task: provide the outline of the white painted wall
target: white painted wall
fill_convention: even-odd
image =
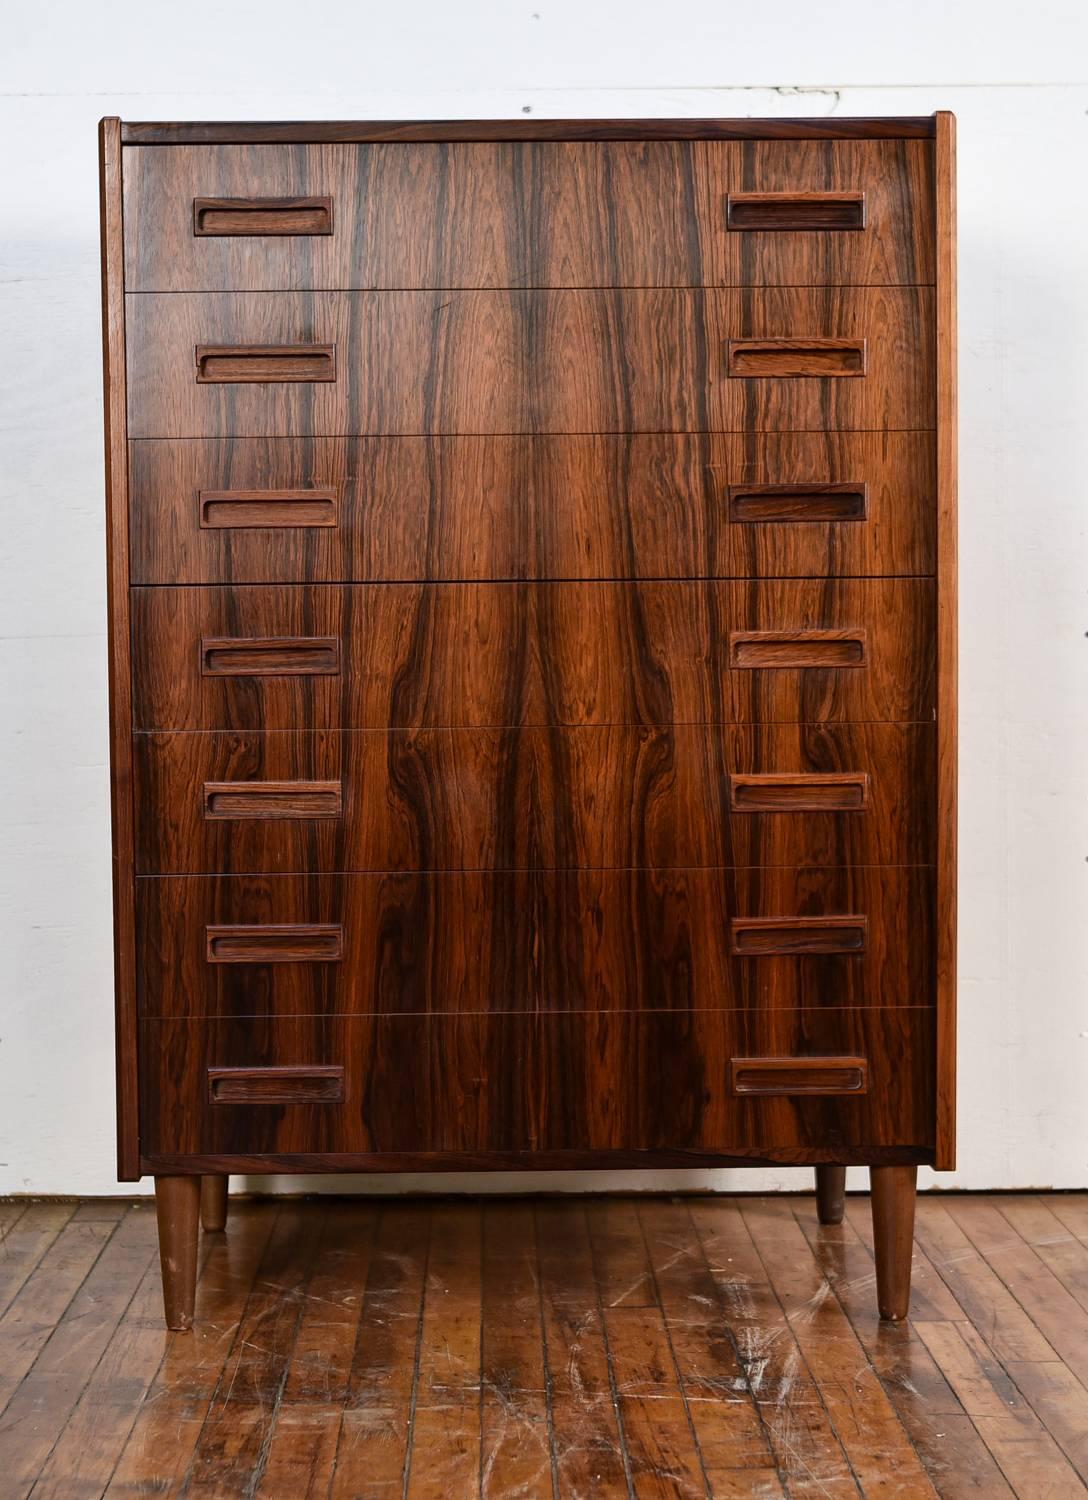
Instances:
[[[115,1190],[96,139],[101,114],[147,119],[896,114],[951,108],[959,115],[962,431],[961,1171],[941,1183],[969,1187],[1088,1186],[1088,895],[1085,485],[1088,474],[1088,11],[1081,1],[933,0],[880,8],[870,1],[606,0],[434,0],[369,7],[338,0],[175,3],[55,0],[6,11],[0,71],[0,431],[0,975],[0,1192],[105,1193]],[[441,1180],[441,1186],[804,1185],[806,1175],[787,1171]]]

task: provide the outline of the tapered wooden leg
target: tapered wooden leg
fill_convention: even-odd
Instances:
[[[871,1197],[877,1281],[878,1306],[881,1318],[890,1321],[903,1321],[907,1316],[909,1307],[917,1170],[916,1166],[875,1166],[870,1168]]]
[[[224,1175],[204,1175],[201,1180],[201,1191],[200,1214],[202,1228],[207,1232],[222,1232],[226,1226],[228,1210],[228,1177]]]
[[[822,1225],[837,1225],[842,1223],[844,1215],[846,1176],[846,1166],[828,1165],[818,1165],[815,1169],[818,1219]]]
[[[194,1314],[201,1189],[201,1177],[193,1176],[155,1176],[157,1220],[166,1327],[175,1330],[191,1329]]]

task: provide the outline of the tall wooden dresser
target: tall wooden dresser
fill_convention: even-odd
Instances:
[[[223,1226],[227,1173],[784,1164],[815,1166],[822,1218],[840,1215],[846,1164],[870,1166],[880,1312],[904,1317],[917,1165],[953,1166],[955,957],[955,391],[953,119],[402,124],[102,124],[102,156],[120,1178],[155,1174],[168,1325],[192,1322],[198,1227]]]

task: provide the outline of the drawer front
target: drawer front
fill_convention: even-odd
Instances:
[[[336,871],[504,870],[596,867],[624,869],[764,865],[930,864],[933,856],[934,739],[932,725],[830,725],[526,728],[340,733],[299,732],[138,734],[135,739],[138,874]]]
[[[372,1017],[146,1021],[141,1026],[141,1140],[144,1157],[215,1153],[245,1155],[429,1153],[792,1150],[903,1146],[926,1151],[932,1144],[932,1019],[924,1008],[784,1011],[769,1013],[711,1011]],[[775,1072],[749,1066],[772,1060]]]
[[[935,452],[929,433],[871,433],[710,435],[664,434],[427,438],[144,440],[129,444],[130,535],[134,583],[284,582],[631,578],[688,578],[710,576],[928,575],[934,570]]]
[[[560,287],[925,283],[933,282],[932,145],[928,141],[710,142],[645,142],[401,144],[128,147],[124,154],[125,281],[131,291]]]
[[[134,714],[137,729],[256,729],[704,723],[756,721],[927,721],[934,714],[933,582],[919,579],[842,580],[832,583],[804,580],[751,583],[646,582],[147,588],[133,590]]]
[[[906,1006],[928,1003],[933,981],[932,873],[929,869],[869,867],[852,870],[807,869],[534,872],[142,879],[138,886],[139,1006],[146,1017],[659,1010]]]
[[[916,142],[791,142],[763,140],[735,144],[727,209],[730,285],[821,285],[930,284],[934,281],[933,150]]]
[[[852,429],[931,429],[934,424],[934,300],[930,288],[788,288],[744,291],[641,290],[252,293],[130,295],[127,299],[128,421],[131,438],[435,434],[597,433]],[[329,351],[322,373],[300,380],[316,349]],[[208,349],[221,378],[207,379]]]

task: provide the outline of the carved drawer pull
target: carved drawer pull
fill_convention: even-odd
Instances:
[[[200,670],[202,676],[221,677],[340,675],[340,639],[333,637],[284,637],[280,638],[204,638],[200,644]]]
[[[729,633],[729,664],[733,669],[858,668],[867,666],[867,644],[865,630],[742,631]]]
[[[293,345],[235,345],[197,346],[195,353],[197,383],[261,383],[332,382],[336,381],[335,360],[335,346],[330,344],[297,344]]]
[[[340,1066],[314,1066],[292,1067],[270,1066],[253,1068],[209,1067],[207,1073],[209,1102],[214,1105],[279,1105],[325,1103],[342,1103],[344,1099],[344,1069]]]
[[[774,338],[754,340],[729,340],[727,347],[727,376],[734,378],[862,377],[866,372],[866,341],[862,339],[834,338]]]
[[[336,488],[312,488],[314,489],[198,491],[199,523],[202,529],[304,528],[337,526],[338,492]]]
[[[203,783],[203,816],[210,820],[287,819],[313,819],[338,818],[342,816],[342,788],[340,782],[298,781],[289,782],[253,782]]]
[[[863,915],[772,918],[738,918],[730,920],[730,951],[734,956],[753,957],[822,954],[863,953],[867,946],[867,918]]]
[[[820,523],[865,521],[868,513],[867,486],[862,483],[836,483],[832,484],[775,484],[730,486],[728,492],[730,523]]]
[[[250,964],[316,962],[340,962],[343,957],[343,927],[336,924],[255,924],[251,925],[209,925],[205,927],[207,963],[216,964]]]
[[[866,228],[866,202],[864,192],[815,192],[748,193],[728,194],[725,224],[730,231],[792,232],[815,231],[858,231]]]
[[[201,197],[193,201],[193,233],[195,237],[251,236],[325,236],[333,233],[333,201],[332,197],[224,198]]]
[[[739,813],[861,812],[867,810],[869,799],[869,775],[859,773],[799,773],[731,774],[729,778],[730,810]]]
[[[799,1095],[822,1096],[857,1095],[867,1093],[868,1075],[867,1059],[860,1057],[835,1056],[829,1057],[775,1058],[733,1058],[730,1064],[730,1081],[734,1095],[765,1096],[792,1096]]]

